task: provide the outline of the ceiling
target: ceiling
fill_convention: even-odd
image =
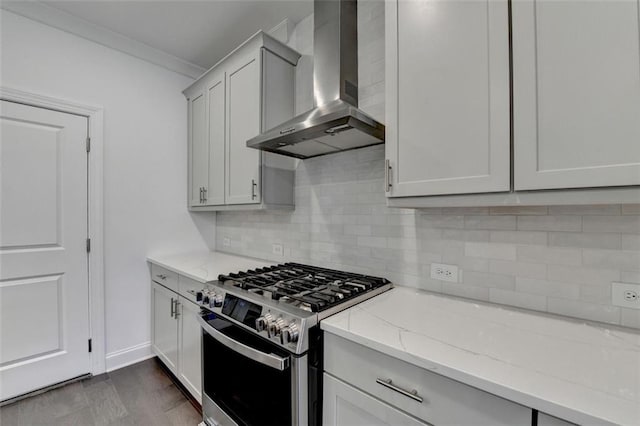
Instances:
[[[83,1],[43,1],[46,5],[102,28],[114,32],[203,68],[210,67],[258,30],[269,30],[287,18],[294,24],[313,12],[313,0],[222,0],[194,1],[190,0],[150,1],[85,0]]]

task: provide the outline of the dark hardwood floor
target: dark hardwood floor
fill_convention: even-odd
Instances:
[[[202,416],[164,370],[157,359],[153,358],[121,369],[45,392],[0,408],[0,426],[55,426],[59,425],[80,426],[134,425],[145,426],[197,426],[202,420]]]

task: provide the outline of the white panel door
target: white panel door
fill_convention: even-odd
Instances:
[[[640,185],[640,17],[638,0],[610,1],[580,1],[521,0],[513,2],[513,45],[515,190],[524,190],[632,185]]]
[[[246,146],[247,140],[258,135],[261,130],[261,104],[260,57],[259,53],[249,56],[240,57],[230,63],[227,72],[227,161],[226,204],[248,204],[260,202],[260,177],[261,151]]]
[[[201,348],[201,327],[197,320],[200,310],[199,306],[180,296],[179,303],[179,313],[180,317],[179,324],[179,370],[178,377],[196,399],[201,402],[202,381]]]
[[[88,123],[85,117],[2,101],[0,112],[0,400],[7,399],[90,372],[88,292],[88,256],[86,251],[87,225],[87,153],[85,147]]]
[[[190,206],[200,206],[205,204],[204,199],[204,191],[208,184],[208,168],[209,148],[207,134],[207,109],[206,95],[203,90],[189,100],[189,137],[190,175],[190,187],[189,202]]]
[[[221,205],[225,204],[225,116],[225,81],[224,74],[218,77],[214,76],[207,88],[208,98],[208,144],[209,148],[208,169],[208,183],[205,195],[206,201],[206,205]]]
[[[510,187],[510,129],[508,7],[506,0],[412,0],[386,2],[387,103],[386,156],[391,167],[391,187],[387,194],[392,197],[508,191]]]
[[[426,424],[375,398],[325,373],[323,387],[323,424],[328,426],[422,426]]]
[[[178,300],[178,295],[164,287],[152,281],[152,348],[154,352],[175,375],[177,371],[178,361],[178,321],[175,313]]]

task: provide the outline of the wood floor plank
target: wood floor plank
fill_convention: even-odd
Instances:
[[[34,396],[0,408],[0,426],[165,426],[196,426],[202,421],[202,417],[177,387],[155,358],[137,364],[71,384]]]

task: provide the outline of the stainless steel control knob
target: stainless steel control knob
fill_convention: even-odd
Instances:
[[[294,343],[298,341],[299,335],[298,327],[295,323],[291,323],[283,329],[280,335],[280,340],[281,344]]]
[[[259,332],[268,330],[269,324],[273,322],[274,320],[271,314],[269,313],[264,314],[266,315],[257,318],[255,323],[256,329]]]
[[[255,322],[255,327],[258,332],[260,332],[266,330],[267,326],[267,322],[265,318],[263,317],[258,317]]]
[[[274,321],[268,324],[267,333],[268,331],[268,337],[275,337],[279,336],[282,330],[285,326],[284,320],[280,317]]]
[[[213,303],[214,307],[222,307],[223,303],[223,296],[220,294],[215,294],[213,298]]]

